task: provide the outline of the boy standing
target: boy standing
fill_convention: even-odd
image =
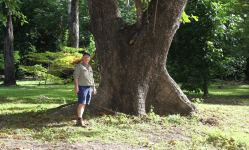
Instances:
[[[96,94],[96,90],[93,76],[93,72],[92,68],[89,63],[89,62],[91,58],[90,54],[84,51],[82,59],[80,63],[76,65],[73,76],[74,76],[74,91],[75,93],[78,97],[77,118],[78,116],[76,125],[81,126],[85,126],[84,122],[82,118],[85,108],[86,105],[89,105],[91,100],[92,94]]]

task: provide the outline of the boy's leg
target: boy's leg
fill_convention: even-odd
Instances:
[[[78,104],[77,111],[77,121],[76,125],[81,126],[85,127],[83,126],[85,126],[83,120],[82,116],[83,116],[84,111],[85,107],[85,104]]]
[[[83,120],[83,116],[86,105],[89,105],[90,104],[91,96],[91,92],[92,92],[91,88],[86,88],[83,93],[84,93],[83,96],[84,94],[83,98],[84,96],[83,100],[84,99],[83,103],[79,103],[78,106],[77,110],[78,122],[77,124],[85,127],[88,123],[84,121]]]
[[[77,112],[77,116],[78,118],[82,118],[85,108],[85,104],[78,104]]]
[[[92,95],[93,90],[91,86],[90,88],[88,88],[86,99],[86,104],[89,105],[90,105],[91,100],[92,96]]]
[[[87,96],[86,89],[83,87],[79,87],[78,98],[77,114],[77,125],[84,126],[83,119],[82,119],[85,108],[86,102],[86,94]]]

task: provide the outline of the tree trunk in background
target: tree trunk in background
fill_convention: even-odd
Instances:
[[[207,76],[204,77],[203,88],[203,98],[207,98],[209,93],[208,90],[208,80]]]
[[[246,61],[247,61],[246,66],[245,73],[246,77],[246,81],[249,81],[249,56]]]
[[[78,48],[79,46],[79,0],[71,0],[71,4],[68,6],[72,7],[69,9],[69,46],[72,47]],[[70,3],[70,0],[69,1]]]
[[[142,0],[135,0],[136,13],[137,19],[137,24],[139,28],[141,24],[141,22],[143,11],[143,5]]]
[[[142,115],[149,111],[152,106],[157,114],[161,115],[174,113],[185,114],[190,114],[195,108],[168,73],[166,67],[166,61],[169,48],[173,37],[179,26],[179,21],[183,10],[186,4],[186,0],[152,0],[147,11],[142,14],[141,26],[134,25],[130,26],[126,25],[121,18],[116,0],[89,0],[89,9],[91,20],[91,29],[95,38],[96,48],[96,54],[100,62],[101,76],[101,81],[98,89],[98,93],[93,100],[95,104],[104,107],[129,114]]]
[[[70,22],[70,18],[71,8],[71,0],[68,0],[68,17],[69,15],[68,20],[69,21],[68,24]]]
[[[7,17],[7,22],[6,27],[4,33],[5,33],[4,42],[4,74],[5,76],[4,81],[4,85],[10,86],[11,85],[16,85],[15,71],[14,58],[13,54],[14,50],[14,44],[13,46],[14,41],[13,28],[12,20],[12,16],[10,10],[7,8],[5,8],[5,12]]]

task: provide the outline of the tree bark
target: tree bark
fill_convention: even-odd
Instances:
[[[205,74],[204,76],[203,83],[203,98],[207,98],[209,94],[208,89],[208,78]]]
[[[246,79],[244,80],[249,81],[249,56],[246,60],[246,67],[245,71]]]
[[[70,45],[68,46],[78,48],[79,46],[79,0],[71,0],[71,4],[68,6],[72,7],[69,9],[69,43]]]
[[[138,29],[137,24],[130,26],[126,25],[121,18],[117,0],[89,0],[89,9],[91,21],[91,26],[92,32],[95,38],[96,48],[96,54],[100,62],[101,76],[101,81],[98,89],[98,93],[92,103],[117,111],[123,112],[128,114],[141,115],[146,114],[153,106],[156,113],[162,115],[174,113],[185,114],[189,114],[195,110],[195,108],[167,72],[166,63],[168,51],[174,35],[179,26],[179,21],[183,10],[186,4],[186,0],[152,0],[147,11],[143,13],[141,24]]]
[[[137,24],[139,28],[141,24],[142,15],[143,11],[143,4],[141,0],[135,0],[136,13],[137,19]]]
[[[10,8],[5,8],[5,12],[7,17],[7,22],[5,30],[4,47],[4,74],[5,76],[4,81],[4,85],[8,86],[12,85],[16,85],[15,71],[14,58],[13,54],[14,50],[14,40],[13,29],[12,18],[11,11],[8,9]]]

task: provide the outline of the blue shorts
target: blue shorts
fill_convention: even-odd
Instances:
[[[78,95],[78,103],[81,104],[88,104],[89,106],[91,99],[92,95],[92,91],[93,91],[92,87],[88,86],[79,86],[79,91],[77,95]]]

